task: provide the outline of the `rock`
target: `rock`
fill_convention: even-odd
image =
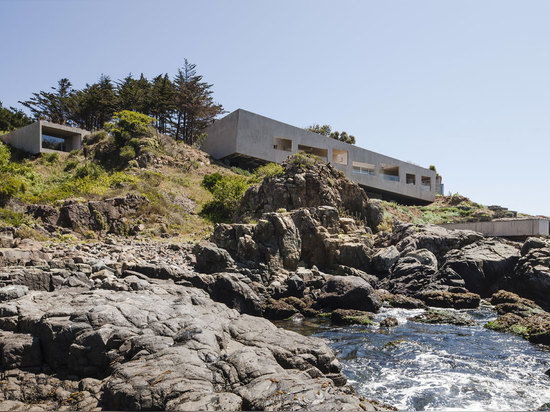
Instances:
[[[449,268],[453,270],[464,280],[466,288],[470,291],[484,296],[488,296],[497,290],[513,276],[514,272],[514,267],[519,257],[519,252],[516,248],[498,240],[485,240],[467,246],[459,250],[454,250],[445,255],[445,263],[444,268]]]
[[[7,332],[0,332],[0,357],[3,370],[19,368],[38,367],[42,365],[42,360],[40,346],[38,338],[29,334],[23,334]]]
[[[0,302],[16,299],[23,296],[27,294],[29,290],[27,286],[21,285],[9,285],[11,286],[0,287]]]
[[[386,328],[390,328],[398,326],[399,323],[397,319],[393,317],[387,317],[380,322],[380,327]]]
[[[379,289],[378,288],[377,292],[381,300],[388,303],[389,306],[397,308],[414,309],[422,308],[426,308],[425,304],[422,300],[414,298],[399,294],[393,294],[385,290]]]
[[[144,196],[132,193],[126,194],[128,195],[105,199],[100,201],[94,201],[82,202],[76,199],[67,199],[59,209],[49,205],[31,205],[27,207],[27,213],[40,220],[47,225],[64,227],[80,233],[90,230],[122,234],[128,234],[131,228],[125,221],[126,218],[136,214],[139,208],[148,203],[148,199]]]
[[[263,316],[269,319],[276,320],[280,320],[289,318],[298,313],[298,310],[293,306],[285,302],[280,300],[268,299],[263,308]]]
[[[0,403],[2,407],[24,407],[29,391],[36,391],[33,399],[43,400],[43,407],[53,408],[68,404],[71,409],[95,409],[99,398],[103,409],[155,409],[188,410],[196,407],[209,409],[224,408],[231,409],[278,410],[313,409],[323,398],[323,408],[358,410],[361,404],[369,411],[376,407],[354,395],[349,387],[339,388],[346,383],[340,365],[324,341],[277,328],[265,319],[242,315],[222,304],[214,302],[198,289],[177,285],[169,281],[155,279],[149,288],[138,293],[95,289],[84,294],[72,289],[50,292],[35,292],[10,303],[20,315],[17,326],[19,334],[2,333],[1,343],[3,360],[12,366],[47,362],[52,374],[73,374],[75,379],[63,381],[53,377],[23,372],[10,382],[22,391],[20,395],[12,393],[14,404]],[[0,319],[4,316],[5,303],[0,305]],[[40,350],[36,350],[35,339],[40,339]],[[102,380],[90,379],[93,375]],[[41,352],[43,359],[36,358]]]
[[[530,342],[539,344],[550,345],[550,314],[546,312],[540,313],[526,317],[523,317],[511,312],[500,316],[494,321],[488,322],[485,327],[496,331],[512,333],[529,340]]]
[[[550,247],[530,247],[526,254],[520,257],[514,270],[514,275],[511,282],[514,291],[523,297],[534,300],[538,304],[547,310],[550,310]]]
[[[416,295],[429,288],[433,287],[440,282],[436,282],[436,270],[430,265],[425,265],[421,263],[415,258],[411,256],[406,256],[400,258],[392,267],[389,275],[382,279],[379,285],[380,288],[385,289],[394,294],[400,294],[417,297]]]
[[[380,300],[373,288],[364,280],[358,277],[352,276],[330,276],[322,290],[322,293],[317,300],[316,304],[320,307],[334,309],[353,309],[371,312],[377,312],[381,305]]]
[[[252,186],[245,192],[238,211],[238,215],[251,214],[258,216],[267,212],[274,212],[280,209],[291,211],[302,208],[309,208],[323,206],[330,206],[336,208],[341,208],[368,221],[371,225],[375,223],[378,216],[379,209],[376,205],[372,205],[369,210],[369,200],[364,190],[357,184],[350,181],[338,170],[331,165],[310,159],[303,161],[302,155],[289,157],[283,164],[283,174],[264,179],[259,186]]]
[[[481,297],[477,294],[469,292],[458,293],[454,293],[447,291],[428,291],[420,294],[419,298],[424,301],[427,306],[446,308],[462,309],[471,308],[476,308],[480,305]]]
[[[545,240],[540,238],[530,237],[524,243],[521,248],[521,256],[525,256],[530,250],[534,249],[538,249],[548,247],[548,245],[545,241]]]
[[[9,230],[4,230],[0,232],[0,248],[11,248],[15,246],[14,237],[13,231]]]
[[[330,318],[332,322],[337,325],[372,325],[373,323],[372,317],[373,317],[372,313],[364,311],[359,310],[339,309],[335,309],[331,314]]]
[[[386,274],[399,257],[400,253],[395,246],[389,246],[389,247],[381,249],[372,257],[372,264],[373,268],[377,273],[382,274]]]
[[[395,226],[392,235],[392,242],[396,244],[397,249],[404,255],[412,251],[420,249],[426,249],[433,253],[437,259],[442,259],[450,250],[462,248],[484,238],[480,233],[467,230],[451,230],[438,226],[429,224],[427,225],[417,226],[410,224],[400,224]]]
[[[256,293],[245,281],[243,276],[239,274],[227,273],[218,273],[210,275],[190,274],[185,278],[195,287],[205,290],[214,301],[220,302],[225,304],[232,309],[236,309],[240,313],[244,313],[257,316],[262,315],[262,301]]]
[[[438,262],[436,256],[431,252],[427,249],[417,249],[406,254],[406,257],[410,257],[414,258],[419,261],[423,265],[430,266],[437,270],[438,266]]]
[[[432,324],[450,324],[460,326],[467,326],[474,325],[475,321],[468,315],[456,312],[446,311],[436,311],[430,310],[423,313],[413,317],[407,319],[408,320],[421,323]]]
[[[489,302],[494,305],[497,312],[501,315],[508,313],[512,313],[523,318],[545,312],[536,303],[530,300],[520,297],[516,294],[508,291],[501,290],[491,296]]]
[[[234,266],[234,261],[227,251],[218,247],[214,244],[210,242],[202,242],[197,244],[193,250],[196,257],[196,270],[205,273],[213,273],[222,271],[230,267]]]

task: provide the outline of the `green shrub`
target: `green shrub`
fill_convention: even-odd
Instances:
[[[132,138],[147,137],[152,137],[152,132],[150,126],[154,123],[154,119],[141,113],[125,110],[114,113],[113,121],[105,124],[105,129],[113,136],[118,147],[123,147],[127,145]]]
[[[136,155],[136,152],[133,146],[128,145],[123,147],[120,151],[120,156],[123,161],[128,162],[131,160],[135,159]]]
[[[58,153],[44,153],[41,155],[41,159],[43,163],[48,164],[53,164],[58,162],[60,157]]]
[[[18,227],[24,224],[30,224],[30,220],[29,216],[23,213],[16,212],[10,209],[4,208],[0,208],[0,220],[4,225],[9,226]]]
[[[216,182],[212,190],[213,199],[209,202],[205,204],[201,213],[203,216],[215,221],[221,221],[229,219],[236,211],[243,195],[246,190],[250,185],[249,181],[245,177],[239,176],[224,176]]]
[[[252,175],[250,172],[244,169],[237,167],[233,166],[232,168],[231,166],[231,171],[237,174],[248,177],[251,177]]]
[[[96,179],[101,175],[106,173],[102,167],[96,163],[91,162],[87,162],[81,166],[79,166],[75,169],[74,176],[75,178],[79,178],[90,177]]]
[[[267,164],[259,167],[255,169],[253,175],[255,180],[259,182],[265,178],[269,178],[279,176],[284,173],[284,168],[280,164],[272,163]]]
[[[219,172],[216,172],[211,174],[205,175],[201,183],[201,186],[205,188],[207,190],[212,193],[215,186],[223,177]]]

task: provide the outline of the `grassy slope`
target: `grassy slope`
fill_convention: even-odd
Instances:
[[[495,212],[486,206],[478,204],[463,196],[457,194],[446,196],[437,195],[435,202],[427,206],[408,206],[400,205],[394,202],[381,201],[385,212],[385,217],[415,224],[421,224],[430,223],[434,224],[447,223],[455,223],[472,221],[489,220],[497,217]]]
[[[18,185],[25,188],[18,191],[0,211],[0,226],[32,227],[35,221],[22,213],[27,204],[39,203],[58,204],[67,198],[77,198],[83,200],[97,200],[126,194],[132,192],[141,194],[149,198],[149,205],[141,211],[141,222],[145,224],[144,236],[156,237],[163,235],[176,236],[183,240],[198,240],[211,232],[213,223],[197,215],[203,205],[211,199],[212,195],[200,185],[205,174],[219,172],[224,175],[234,174],[230,169],[214,164],[204,152],[181,143],[175,143],[163,137],[153,159],[145,168],[134,167],[106,170],[93,161],[84,158],[84,151],[52,155],[28,156],[12,150],[10,162],[5,166],[5,170],[13,167],[25,169],[24,173],[16,173]],[[89,154],[94,148],[91,144],[87,149]]]

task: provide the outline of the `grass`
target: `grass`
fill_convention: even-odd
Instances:
[[[436,196],[435,202],[427,206],[411,206],[401,205],[395,202],[381,201],[381,204],[384,210],[386,218],[393,218],[403,222],[418,224],[427,224],[456,223],[480,220],[489,220],[495,213],[484,206],[471,201],[467,198],[457,194],[447,196]]]

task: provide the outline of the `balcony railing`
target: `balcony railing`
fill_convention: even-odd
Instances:
[[[382,174],[380,175],[383,180],[398,182],[399,182],[399,176],[384,174]]]

